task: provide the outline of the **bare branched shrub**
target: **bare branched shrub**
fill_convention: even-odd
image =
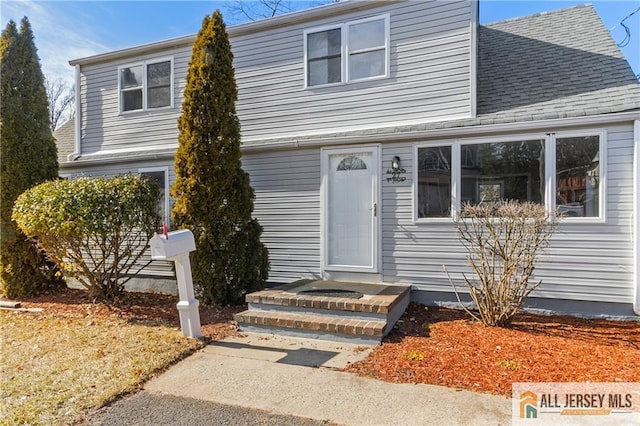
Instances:
[[[461,240],[468,252],[467,259],[473,271],[473,276],[462,275],[478,313],[472,311],[463,305],[464,309],[474,318],[490,326],[507,326],[515,314],[521,309],[524,302],[531,292],[540,285],[541,281],[530,282],[538,253],[548,245],[549,239],[557,227],[558,214],[548,214],[543,205],[529,202],[503,201],[504,202],[475,205],[466,204],[462,207],[460,219],[455,223]],[[455,283],[449,278],[457,298],[461,304],[459,293]]]

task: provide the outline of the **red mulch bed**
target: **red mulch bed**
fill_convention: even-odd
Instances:
[[[395,328],[385,340],[367,359],[349,366],[346,371],[391,382],[424,383],[510,396],[512,382],[640,382],[640,323],[602,320],[589,320],[563,316],[519,315],[510,328],[487,327],[469,320],[463,311],[411,304]]]
[[[510,328],[492,328],[470,320],[463,311],[411,304],[390,335],[367,359],[349,366],[346,371],[387,381],[407,383],[425,383],[510,396],[512,382],[640,382],[640,323],[582,319],[564,316],[519,315]],[[176,307],[177,297],[150,293],[129,293],[113,306],[92,302],[83,290],[68,290],[59,294],[49,294],[22,301],[22,308],[40,308],[58,315],[75,317],[116,316],[137,321],[164,322],[179,327],[179,317]],[[220,308],[200,305],[202,331],[206,338],[217,340],[239,333],[232,315],[247,308],[242,306]]]
[[[108,305],[101,303],[94,303],[89,297],[86,291],[80,290],[67,289],[60,293],[42,295],[20,301],[22,308],[42,308],[46,312],[68,317],[114,316],[129,319],[133,321],[161,322],[180,327],[179,316],[176,306],[178,300],[177,296],[149,293],[126,293],[123,298],[112,305]],[[205,338],[213,340],[220,340],[232,335],[238,334],[237,327],[232,314],[245,310],[246,306],[220,307],[199,305],[202,332]]]

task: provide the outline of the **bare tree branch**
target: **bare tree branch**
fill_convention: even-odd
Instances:
[[[51,126],[51,130],[53,131],[70,119],[75,113],[74,103],[75,97],[75,91],[74,87],[68,85],[65,81],[60,78],[54,80],[47,78],[45,80],[45,87],[47,95],[49,110],[49,115]]]
[[[303,8],[313,7],[331,3],[336,3],[340,0],[319,0],[311,2],[301,2],[281,0],[237,0],[226,8],[233,16],[239,22],[255,21],[272,17],[299,10]]]

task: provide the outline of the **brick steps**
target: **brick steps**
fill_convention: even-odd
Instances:
[[[333,333],[345,335],[368,336],[382,338],[386,324],[385,320],[365,320],[294,313],[258,311],[250,311],[248,310],[235,315],[236,321],[248,325],[271,327],[276,327],[289,329],[304,330],[312,332],[327,333]]]
[[[234,316],[241,330],[248,331],[354,342],[368,344],[380,343],[404,311],[410,300],[410,287],[404,286],[378,285],[319,281],[314,282],[310,280],[247,294],[248,310]],[[304,294],[297,291],[301,285],[324,288],[334,286],[341,289],[356,289],[364,295],[360,298],[330,297],[311,294]]]
[[[403,290],[396,295],[374,296],[366,296],[360,299],[314,296],[293,294],[271,289],[248,294],[245,299],[248,304],[278,305],[298,308],[321,309],[335,311],[343,311],[382,314],[387,314],[392,310],[395,305],[401,301],[401,297],[397,297],[409,292],[409,287],[399,287]]]

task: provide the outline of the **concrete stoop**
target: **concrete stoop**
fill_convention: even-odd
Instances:
[[[389,333],[408,305],[410,297],[410,286],[405,286],[327,281],[302,280],[282,286],[253,293],[247,295],[248,310],[234,315],[240,329],[247,332],[268,333],[289,336],[341,341],[366,344],[379,344],[385,335]],[[358,298],[340,297],[340,292],[351,291],[362,296]],[[307,292],[327,291],[331,293],[334,289],[336,298]]]

